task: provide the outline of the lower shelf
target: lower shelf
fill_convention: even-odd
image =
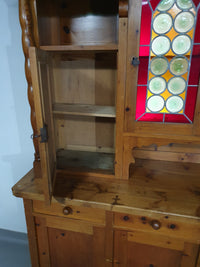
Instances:
[[[87,172],[93,171],[98,172],[105,172],[110,174],[114,174],[114,166],[115,154],[111,153],[90,152],[86,151],[64,150],[59,150],[57,153],[57,169],[62,169]]]

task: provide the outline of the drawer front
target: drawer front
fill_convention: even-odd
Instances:
[[[64,205],[57,203],[53,203],[49,206],[45,206],[44,202],[40,201],[33,201],[33,211],[34,213],[38,213],[63,217],[88,221],[105,225],[105,212],[104,210],[87,207],[82,206]]]
[[[127,229],[146,232],[148,233],[152,233],[174,238],[182,239],[182,240],[194,243],[200,244],[200,220],[198,220],[170,215],[163,215],[157,214],[149,216],[134,215],[118,213],[115,213],[114,220],[114,227],[117,228]]]

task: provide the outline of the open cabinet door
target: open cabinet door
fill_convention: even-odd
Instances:
[[[52,112],[51,87],[48,58],[48,53],[40,50],[34,47],[29,48],[30,59],[31,75],[32,79],[34,98],[34,102],[36,114],[36,120],[38,132],[40,132],[40,136],[36,136],[33,138],[40,138],[39,148],[41,164],[43,185],[43,192],[47,203],[50,203],[51,201],[53,186],[55,178],[56,166],[56,157],[53,121]]]

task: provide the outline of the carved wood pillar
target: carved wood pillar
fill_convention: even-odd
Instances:
[[[37,130],[36,124],[36,120],[34,102],[33,90],[31,76],[30,68],[29,51],[29,47],[32,46],[38,46],[39,41],[38,36],[36,18],[36,5],[35,0],[19,0],[19,15],[20,23],[22,31],[22,42],[23,50],[25,58],[25,72],[26,78],[28,85],[28,98],[31,110],[31,122],[33,130],[33,135],[37,135],[39,134]],[[40,157],[39,152],[39,143],[37,139],[37,138],[33,139],[33,140],[35,152],[34,167],[35,177],[41,177]]]
[[[128,17],[128,0],[119,0],[119,17]]]

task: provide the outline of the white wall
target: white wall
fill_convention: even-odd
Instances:
[[[30,138],[32,131],[30,123],[30,110],[27,97],[27,87],[24,70],[24,57],[21,42],[21,31],[18,16],[18,0],[0,0],[0,84],[0,154],[0,228],[5,229],[22,232],[26,232],[26,226],[22,199],[17,198],[12,195],[11,187],[24,175],[32,168],[33,156],[33,148],[32,141]]]

